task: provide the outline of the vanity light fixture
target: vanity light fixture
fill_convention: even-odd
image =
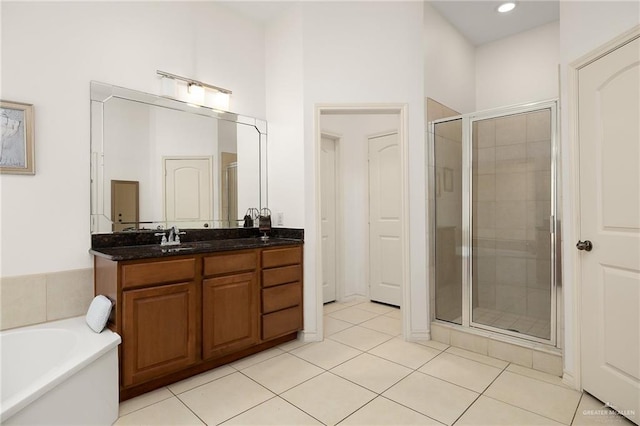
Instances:
[[[203,105],[204,101],[205,90],[203,86],[193,83],[189,83],[188,86],[189,99],[192,103]]]
[[[230,98],[232,91],[196,80],[166,72],[157,70],[157,74],[162,77],[162,95],[173,98],[184,100],[188,102],[221,110],[228,111]],[[177,83],[185,83],[180,85]]]
[[[500,13],[506,13],[511,11],[516,7],[516,3],[514,2],[505,2],[498,7],[497,10]]]

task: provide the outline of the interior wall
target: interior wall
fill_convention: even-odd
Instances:
[[[407,105],[407,126],[409,189],[409,258],[410,268],[406,291],[410,294],[411,316],[405,324],[409,338],[426,338],[428,331],[428,299],[426,282],[425,211],[424,117],[422,37],[423,2],[316,2],[304,3],[304,64],[305,86],[304,92],[305,196],[305,284],[310,283],[315,287],[315,246],[320,230],[316,229],[317,189],[314,183],[316,171],[314,113],[316,105],[330,103],[366,104],[371,103],[379,104],[398,103]],[[305,306],[316,306],[315,296],[312,300],[305,299]]]
[[[569,120],[570,111],[576,109],[573,101],[569,96],[569,64],[598,47],[640,24],[640,3],[631,1],[584,1],[564,2],[560,3],[560,67],[561,87],[560,100],[561,149],[562,195],[562,220],[564,224],[562,237],[564,301],[564,333],[565,337],[564,368],[565,381],[571,384],[579,383],[579,373],[575,359],[579,354],[577,344],[576,306],[580,301],[576,299],[576,285],[574,272],[576,251],[575,244],[579,236],[574,231],[576,208],[573,203],[577,188],[573,188],[574,175],[578,172],[573,166],[574,161],[571,147],[572,139],[571,124]]]
[[[276,218],[282,212],[284,226],[290,227],[303,228],[305,223],[304,207],[305,175],[303,160],[305,147],[304,143],[303,92],[304,87],[303,58],[302,9],[300,4],[292,4],[279,18],[268,23],[266,30],[266,85],[268,136],[268,187],[269,207]]]
[[[559,22],[556,21],[512,36],[478,46],[476,50],[476,76],[475,89],[476,111],[556,98],[559,93],[558,67],[559,61]]]
[[[292,6],[283,17],[267,26],[267,84],[270,138],[269,175],[270,205],[274,212],[283,211],[286,226],[303,226],[305,231],[304,312],[305,333],[308,339],[320,339],[317,308],[316,257],[315,248],[319,231],[316,227],[316,208],[315,107],[324,104],[384,104],[395,103],[408,105],[409,170],[411,174],[410,200],[411,256],[410,286],[412,307],[411,329],[426,336],[428,315],[425,259],[424,152],[424,123],[422,45],[422,2],[301,2]]]
[[[424,28],[423,33],[424,55],[424,96],[429,97],[461,113],[469,113],[476,110],[476,47],[471,43],[427,2],[424,2]]]
[[[343,222],[343,232],[338,237],[338,244],[342,243],[342,264],[347,265],[342,276],[338,280],[344,287],[344,296],[367,295],[368,277],[369,228],[368,223],[369,198],[368,159],[368,136],[390,131],[399,131],[399,116],[395,114],[374,114],[366,115],[343,114],[339,115],[321,115],[320,130],[340,136],[338,146],[339,168],[338,193],[342,195],[342,209],[336,213]]]
[[[203,80],[232,90],[231,107],[237,113],[264,118],[266,114],[264,64],[265,60],[264,27],[211,2],[2,2],[1,31],[1,99],[30,103],[35,107],[36,176],[0,175],[2,209],[1,226],[1,273],[3,277],[91,267],[89,219],[89,142],[90,136],[89,81],[96,80],[152,93],[159,93],[158,69]]]

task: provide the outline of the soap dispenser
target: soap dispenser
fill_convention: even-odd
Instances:
[[[263,233],[261,240],[265,241],[269,239],[269,237],[267,233],[271,231],[271,212],[268,208],[264,208],[260,211],[259,222],[259,232]]]

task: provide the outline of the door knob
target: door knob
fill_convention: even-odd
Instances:
[[[576,243],[576,248],[579,250],[583,250],[588,252],[592,250],[593,246],[591,242],[592,241],[586,240],[584,241],[578,241],[577,245]]]

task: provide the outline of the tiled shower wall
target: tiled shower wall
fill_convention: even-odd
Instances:
[[[549,325],[551,302],[551,257],[550,226],[551,192],[551,154],[550,110],[483,120],[474,123],[473,136],[473,243],[474,248],[473,269],[474,295],[473,308],[484,308],[483,312],[496,311],[526,317],[521,326],[537,337],[549,338]],[[493,324],[505,328],[514,328],[506,324]]]
[[[93,268],[32,275],[9,277],[0,278],[0,330],[7,329],[76,316],[85,314],[94,295],[93,276]]]

